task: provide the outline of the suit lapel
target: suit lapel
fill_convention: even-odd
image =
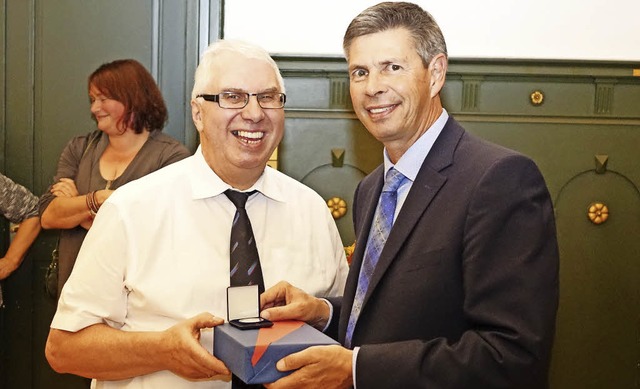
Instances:
[[[363,304],[363,311],[371,295],[418,222],[427,209],[438,192],[447,181],[447,175],[441,171],[453,163],[453,156],[458,143],[464,132],[463,128],[453,119],[449,118],[441,133],[428,154],[411,188],[384,247],[370,282]],[[379,195],[369,202],[366,218],[367,226],[363,225],[358,237],[360,242],[366,241],[382,186],[382,176],[375,192]],[[364,237],[359,236],[364,233]],[[362,258],[362,254],[357,258]]]
[[[358,193],[356,197],[361,201],[362,205],[358,203],[358,208],[364,209],[364,213],[357,227],[356,244],[350,271],[348,277],[343,297],[344,300],[343,307],[349,309],[341,316],[344,321],[345,328],[354,298],[357,286],[359,274],[363,259],[367,241],[383,185],[384,166],[382,164],[372,172],[361,184],[357,190],[363,194]]]

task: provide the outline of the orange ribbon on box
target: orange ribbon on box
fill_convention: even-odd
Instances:
[[[271,343],[275,342],[298,329],[305,323],[301,321],[278,321],[271,327],[259,329],[256,345],[251,360],[253,366],[255,366],[264,354]]]

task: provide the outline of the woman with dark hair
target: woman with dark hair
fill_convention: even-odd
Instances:
[[[59,257],[58,296],[73,267],[82,242],[100,207],[113,192],[122,185],[191,155],[186,147],[176,140],[161,132],[167,118],[167,110],[160,91],[150,73],[137,60],[125,59],[103,64],[88,77],[88,88],[92,115],[99,129],[90,133],[72,138],[63,151],[60,157],[54,182],[40,198],[41,225],[44,229],[61,229],[58,251]]]

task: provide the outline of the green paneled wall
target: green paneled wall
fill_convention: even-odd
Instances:
[[[545,177],[555,205],[561,254],[560,278],[561,294],[550,379],[552,388],[638,388],[640,355],[640,245],[636,236],[640,230],[640,78],[632,75],[640,63],[452,60],[443,94],[444,107],[472,133],[530,156],[536,161]],[[313,187],[326,199],[341,196],[349,206],[358,177],[369,172],[382,161],[381,147],[359,123],[349,106],[346,66],[341,59],[280,57],[279,61],[288,90],[286,135],[281,147],[279,165],[283,171]],[[597,201],[609,206],[610,218],[598,226],[588,219],[589,206]],[[345,245],[353,242],[351,215],[349,211],[337,222]],[[344,168],[332,166],[331,149],[345,149]],[[543,96],[540,105],[531,95]],[[606,166],[599,169],[598,161],[606,161]]]
[[[169,110],[169,122],[164,131],[195,150],[197,138],[187,107],[201,40],[200,34],[210,32],[216,38],[220,30],[221,2],[217,0],[203,1],[161,0],[5,0],[0,3],[0,86],[2,90],[0,97],[0,170],[39,195],[51,182],[61,150],[72,136],[88,132],[96,127],[90,116],[87,87],[87,76],[103,63],[122,58],[134,58],[146,66],[159,83]],[[21,268],[3,283],[5,307],[0,309],[0,388],[86,388],[85,382],[69,375],[58,375],[50,369],[44,357],[44,343],[56,304],[43,294],[42,282],[56,235],[52,230],[42,232]],[[0,249],[4,252],[8,238],[7,222],[1,221]],[[204,5],[208,15],[200,18],[200,5]],[[208,23],[205,29],[200,29],[200,19]]]

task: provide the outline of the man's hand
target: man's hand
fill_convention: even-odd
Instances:
[[[67,373],[104,380],[121,380],[148,374],[163,370],[168,370],[187,379],[196,380],[208,379],[218,375],[230,375],[229,369],[223,363],[208,352],[199,342],[201,329],[205,330],[223,323],[223,319],[215,317],[209,313],[202,313],[178,323],[164,331],[123,331],[101,323],[92,325],[76,332],[72,332],[51,328],[44,353],[52,368],[59,373]]]
[[[329,317],[330,310],[328,304],[324,301],[308,294],[284,281],[282,281],[265,291],[260,297],[260,301],[262,309],[261,317],[272,321],[287,320],[301,320],[318,329],[323,329],[330,318]]]
[[[337,389],[353,387],[352,368],[353,351],[347,349],[337,345],[329,346],[316,346],[308,348],[300,352],[292,354],[284,358],[277,362],[276,367],[279,371],[297,370],[291,374],[271,384],[264,385],[268,389],[311,388],[335,388]]]
[[[164,350],[164,358],[166,358],[167,368],[176,374],[189,379],[204,379],[219,375],[227,375],[231,374],[223,362],[211,355],[199,342],[201,329],[211,328],[224,323],[223,319],[214,316],[208,313],[203,313],[179,323],[164,331],[163,338],[166,342]]]

